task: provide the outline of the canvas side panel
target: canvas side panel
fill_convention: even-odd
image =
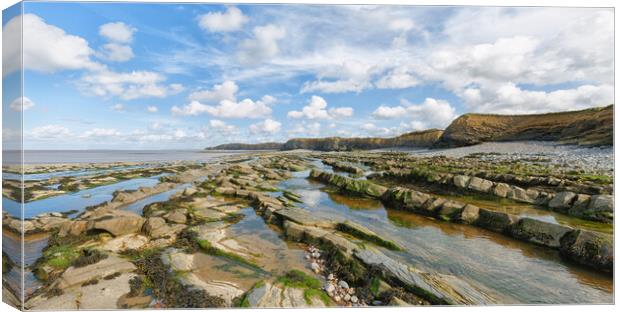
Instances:
[[[3,302],[19,309],[23,308],[24,280],[23,249],[23,201],[23,160],[22,139],[23,102],[22,37],[22,17],[23,6],[21,2],[3,10],[3,55],[2,78],[3,87],[2,108],[2,128],[3,132],[2,141],[2,184],[3,188],[2,195],[3,232],[2,249],[2,298]]]

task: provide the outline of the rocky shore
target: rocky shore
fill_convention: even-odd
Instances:
[[[475,158],[445,159],[441,166],[429,169],[426,162],[435,161],[397,153],[256,153],[253,157],[237,156],[211,163],[165,166],[158,169],[168,172],[155,186],[114,192],[111,200],[86,208],[78,213],[45,213],[22,221],[3,212],[4,229],[27,236],[44,233],[47,245],[26,269],[33,274],[37,286],[27,295],[25,307],[29,309],[196,308],[223,307],[283,307],[451,305],[494,304],[514,302],[508,296],[491,287],[457,274],[434,270],[407,257],[419,252],[409,246],[407,237],[399,237],[342,214],[324,215],[308,210],[309,194],[294,184],[303,179],[354,199],[367,198],[379,200],[385,208],[431,217],[436,221],[486,229],[496,234],[551,250],[582,267],[609,273],[613,270],[613,243],[610,235],[581,228],[552,223],[482,207],[434,193],[434,185],[464,195],[482,193],[499,198],[538,205],[543,209],[561,212],[571,218],[591,217],[592,222],[603,223],[613,219],[613,200],[606,180],[578,180],[551,171],[548,180],[515,172],[513,176],[493,176],[494,164],[488,164],[483,174],[472,169],[480,162]],[[126,208],[144,202],[139,211]],[[9,262],[4,263],[9,273],[12,268]]]

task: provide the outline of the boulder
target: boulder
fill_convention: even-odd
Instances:
[[[576,197],[576,194],[572,192],[559,192],[549,201],[548,205],[552,210],[565,211],[569,209],[572,205],[573,201]]]
[[[102,217],[89,221],[87,228],[89,230],[101,230],[106,231],[115,236],[119,236],[127,234],[140,232],[141,229],[144,223],[144,218],[132,213],[124,211],[115,211]]]
[[[504,183],[497,183],[493,189],[493,194],[496,196],[504,198],[508,197],[509,193],[511,190],[510,186],[508,184]]]
[[[526,241],[545,246],[553,248],[560,248],[560,241],[563,236],[572,231],[572,228],[560,225],[542,221],[529,218],[522,218],[509,230],[513,237]]]
[[[437,214],[440,219],[448,221],[453,219],[457,219],[458,218],[461,211],[465,205],[465,204],[455,201],[451,200],[447,200],[449,201],[444,202],[441,206],[437,211]]]
[[[453,183],[456,187],[461,188],[466,188],[469,182],[470,178],[469,176],[461,175],[455,175],[453,178]]]
[[[526,190],[516,186],[511,186],[511,190],[508,195],[508,198],[512,199],[516,201],[530,203],[534,203],[536,199],[538,196],[538,192],[534,190]]]
[[[72,236],[76,236],[80,235],[86,231],[88,225],[88,221],[78,220],[74,220],[76,221],[67,221],[60,226],[58,234],[59,237]]]
[[[188,221],[186,216],[187,210],[185,209],[178,209],[173,211],[172,211],[167,214],[163,216],[167,221],[174,223],[180,224],[184,224]]]
[[[468,204],[462,209],[460,217],[460,221],[466,224],[473,224],[478,220],[479,216],[479,207],[469,204]]]
[[[593,268],[609,273],[613,273],[614,256],[613,237],[606,234],[583,230],[575,230],[564,236],[561,240],[560,253],[564,256],[574,261]]]
[[[469,182],[467,188],[474,191],[486,193],[490,191],[493,186],[493,182],[488,180],[483,179],[476,177],[472,177]]]
[[[479,209],[479,217],[475,224],[479,226],[495,232],[504,232],[510,229],[510,228],[518,219],[518,217],[513,215],[501,212],[498,212],[486,209]]]

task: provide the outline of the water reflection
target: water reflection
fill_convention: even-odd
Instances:
[[[612,303],[613,280],[608,276],[579,267],[561,259],[556,251],[515,240],[496,233],[470,226],[440,221],[400,211],[386,210],[378,200],[374,205],[379,205],[380,209],[363,209],[348,206],[349,200],[342,200],[343,195],[337,196],[341,200],[334,200],[334,196],[324,191],[324,185],[309,181],[300,175],[295,178],[282,182],[280,188],[291,189],[302,196],[305,208],[319,215],[332,219],[339,217],[352,220],[364,225],[384,237],[392,239],[405,248],[406,252],[384,252],[420,268],[449,274],[479,283],[502,294],[499,302],[536,303]]]

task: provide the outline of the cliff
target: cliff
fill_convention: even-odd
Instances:
[[[206,148],[206,150],[280,150],[283,144],[275,142],[269,142],[267,143],[247,144],[241,143],[237,143],[223,144],[212,147]]]
[[[523,141],[527,140],[544,141],[556,141],[561,143],[594,146],[613,145],[613,105],[600,108],[593,108],[584,110],[542,114],[520,115],[465,114],[453,121],[433,147],[453,147],[471,145],[492,141]]]
[[[342,138],[338,137],[318,138],[298,138],[289,140],[282,146],[282,150],[304,149],[324,151],[355,150],[364,150],[386,148],[409,147],[431,147],[441,136],[444,131],[436,129],[408,133],[392,138]]]

